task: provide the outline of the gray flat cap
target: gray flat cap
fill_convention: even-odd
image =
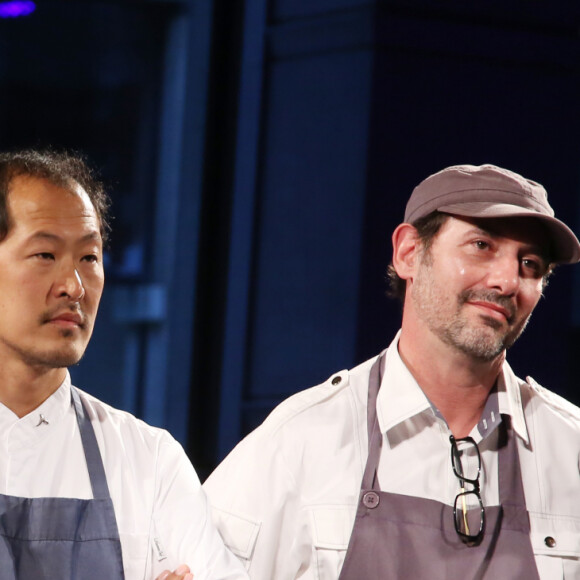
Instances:
[[[580,243],[571,229],[555,217],[554,212],[547,200],[547,193],[543,186],[516,173],[490,164],[480,166],[462,165],[449,167],[428,177],[415,188],[407,204],[404,221],[408,223],[413,223],[435,210],[463,217],[493,218],[502,217],[535,217],[544,223],[551,238],[554,261],[560,263],[575,263],[580,261]]]

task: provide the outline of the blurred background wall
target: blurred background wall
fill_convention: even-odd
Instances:
[[[406,200],[418,181],[449,164],[490,162],[507,167],[545,184],[557,214],[580,231],[580,4],[561,0],[305,0],[61,1],[39,0],[33,2],[0,2],[0,122],[0,149],[47,145],[82,150],[100,170],[113,197],[114,233],[106,259],[107,283],[95,334],[85,358],[72,372],[76,385],[173,433],[184,445],[203,478],[232,446],[286,396],[326,379],[334,371],[356,365],[388,345],[400,323],[400,305],[386,298],[384,274],[391,255],[390,233],[401,220]],[[579,404],[580,273],[564,267],[553,278],[531,324],[508,357],[513,367]]]

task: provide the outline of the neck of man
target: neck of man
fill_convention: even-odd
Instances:
[[[52,368],[44,366],[31,366],[21,361],[14,359],[10,361],[4,361],[0,367],[0,402],[21,418],[35,410],[59,388],[66,376],[66,368]]]
[[[401,358],[425,394],[444,417],[453,435],[458,438],[467,436],[480,419],[490,392],[495,384],[505,359],[505,351],[490,361],[482,361],[468,355],[445,343],[424,328],[415,333],[403,325],[398,348]]]

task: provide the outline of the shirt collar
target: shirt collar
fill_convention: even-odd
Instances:
[[[402,422],[425,411],[433,412],[431,404],[400,357],[398,350],[398,344],[401,331],[399,331],[385,353],[384,371],[382,376],[381,385],[377,398],[377,416],[381,432],[385,433]]]
[[[438,414],[400,357],[398,350],[398,344],[401,331],[399,331],[385,353],[385,362],[381,385],[377,398],[377,415],[381,432],[385,433],[402,422],[426,411],[433,415]],[[501,421],[501,414],[510,415],[512,427],[517,435],[527,443],[529,440],[520,393],[519,381],[511,369],[508,363],[504,363],[497,382],[497,387],[490,395],[477,428],[482,438],[492,432]]]
[[[497,382],[498,388],[498,401],[500,413],[510,416],[513,430],[518,436],[527,443],[529,443],[529,436],[525,419],[524,410],[521,395],[521,390],[520,385],[522,381],[516,376],[507,361],[505,360]]]

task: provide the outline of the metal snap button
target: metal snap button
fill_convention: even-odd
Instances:
[[[556,541],[553,537],[549,536],[545,538],[544,542],[546,546],[550,548],[554,548],[556,545]]]
[[[341,383],[342,379],[340,376],[336,376],[331,380],[332,385],[337,385]]]
[[[379,505],[380,499],[379,495],[376,492],[371,491],[364,493],[362,500],[363,504],[368,508],[372,509],[377,507]]]

